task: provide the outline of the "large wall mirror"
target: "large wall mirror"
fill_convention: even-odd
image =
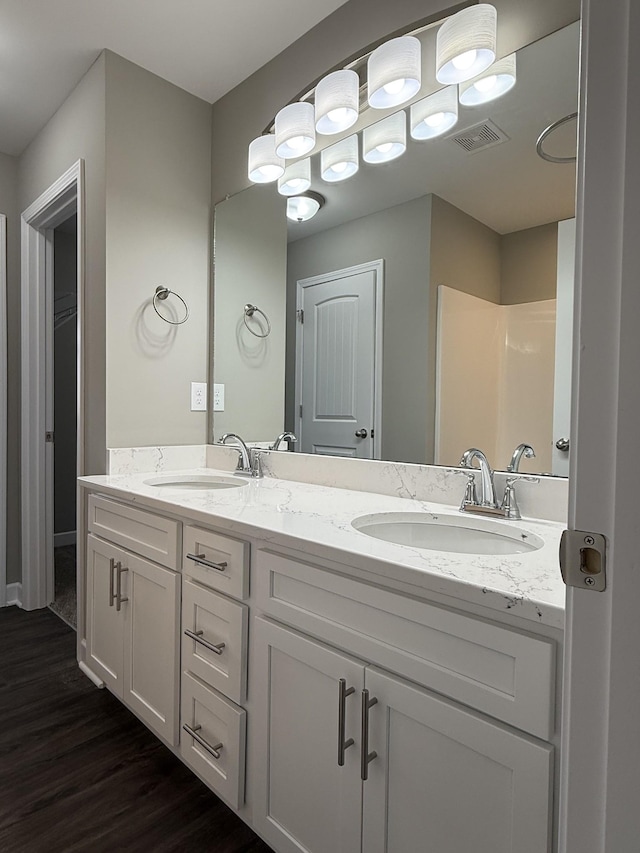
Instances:
[[[454,466],[467,446],[483,448],[496,469],[505,469],[517,443],[533,444],[537,458],[522,460],[521,470],[567,475],[568,454],[555,443],[568,437],[574,253],[575,164],[544,161],[536,151],[536,139],[546,127],[578,109],[579,22],[575,22],[517,51],[517,83],[506,95],[482,106],[461,107],[457,126],[438,140],[409,141],[404,156],[380,165],[364,163],[348,181],[331,184],[320,180],[320,154],[311,156],[312,190],[323,197],[323,205],[313,218],[296,223],[285,218],[286,201],[273,185],[253,187],[217,205],[215,213],[213,374],[217,389],[213,417],[214,441],[227,431],[239,432],[248,441],[269,441],[285,428],[299,434],[298,451]],[[576,121],[567,121],[545,141],[548,152],[560,158],[575,156]],[[244,313],[247,304],[260,310]]]

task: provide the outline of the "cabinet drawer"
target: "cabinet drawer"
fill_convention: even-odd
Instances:
[[[258,604],[265,613],[427,687],[546,740],[550,739],[553,729],[555,643],[550,641],[400,595],[261,549],[257,552],[255,568]]]
[[[248,607],[201,586],[189,578],[183,577],[182,617],[182,666],[237,703],[243,703],[246,695],[248,616]],[[218,654],[208,646],[219,646],[224,643]]]
[[[182,725],[180,737],[180,750],[183,758],[203,779],[206,783],[230,805],[237,810],[245,801],[245,758],[246,712],[212,689],[207,687],[187,673],[183,673],[182,684]]]
[[[183,547],[183,571],[201,584],[220,591],[233,598],[246,599],[249,594],[249,544],[241,541],[187,524],[184,528]]]
[[[89,495],[89,517],[88,526],[91,533],[122,546],[161,565],[175,570],[179,568],[178,560],[180,549],[180,524],[175,521],[95,495]]]

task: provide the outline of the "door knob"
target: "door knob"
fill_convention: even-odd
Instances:
[[[363,438],[363,439],[368,437],[368,432],[366,429],[362,428],[355,431],[355,436],[359,438]]]
[[[560,438],[556,443],[556,448],[560,451],[565,452],[569,450],[569,446],[570,444],[569,439],[565,438]]]

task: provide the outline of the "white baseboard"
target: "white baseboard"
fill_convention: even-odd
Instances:
[[[22,605],[22,584],[18,582],[7,585],[6,592],[6,606],[17,605],[21,607]]]
[[[76,544],[76,530],[64,532],[54,534],[54,547],[58,547]]]

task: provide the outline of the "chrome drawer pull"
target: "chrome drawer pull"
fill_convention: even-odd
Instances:
[[[199,725],[192,727],[187,724],[183,724],[183,729],[200,745],[213,756],[216,760],[220,760],[220,751],[223,747],[223,742],[218,743],[214,746],[212,746],[200,736],[196,733],[201,730],[201,726]]]
[[[369,699],[369,689],[362,689],[362,734],[361,757],[361,777],[362,781],[367,781],[368,777],[368,764],[378,756],[376,751],[369,752],[369,709],[379,702],[376,697]]]
[[[129,600],[128,597],[121,595],[121,579],[123,573],[128,572],[128,568],[122,566],[119,561],[116,565],[117,576],[116,589],[116,610],[119,612],[121,609],[121,604]]]
[[[227,568],[228,564],[226,561],[217,563],[206,559],[204,554],[186,554],[187,558],[195,562],[209,568],[222,572]]]
[[[226,644],[224,642],[216,644],[213,644],[204,639],[202,630],[193,632],[185,628],[184,634],[191,639],[218,655],[222,655],[224,649]]]
[[[116,564],[115,560],[112,556],[109,561],[109,607],[113,606],[116,596],[114,590],[114,572],[116,565],[120,566],[120,562]]]
[[[346,698],[356,692],[354,687],[346,688],[346,679],[342,678],[339,681],[339,695],[338,718],[338,766],[344,766],[346,749],[355,744],[353,738],[345,739]]]

